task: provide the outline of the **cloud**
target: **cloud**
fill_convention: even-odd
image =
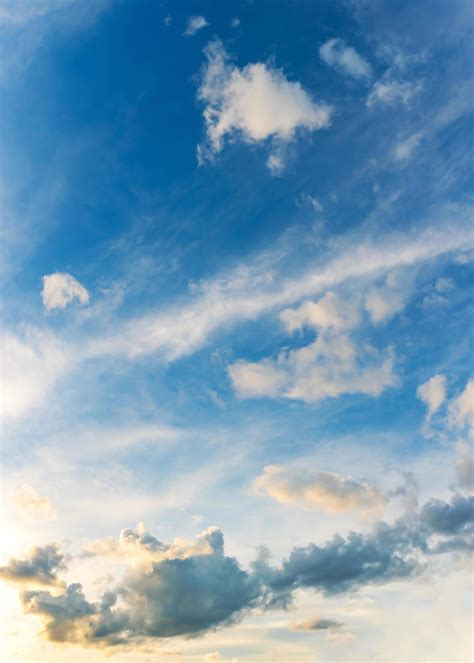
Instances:
[[[396,143],[393,151],[393,155],[396,161],[403,161],[408,160],[419,145],[423,138],[423,134],[421,132],[417,132],[412,135],[404,140]]]
[[[62,585],[56,573],[66,568],[64,556],[55,544],[51,544],[44,546],[35,546],[30,552],[28,556],[23,559],[12,559],[4,566],[0,567],[0,579],[10,582],[17,583],[29,583],[33,585]]]
[[[474,378],[468,379],[468,381],[462,393],[457,397],[451,400],[448,410],[448,414],[451,425],[461,428],[468,427],[470,434],[474,434]]]
[[[118,540],[113,538],[95,540],[86,545],[82,554],[83,557],[110,557],[114,558],[140,561],[145,563],[160,562],[164,560],[183,559],[198,555],[209,555],[213,553],[215,540],[221,538],[220,529],[209,527],[198,535],[196,542],[180,538],[169,544],[162,543],[148,533],[143,523],[139,523],[136,528],[122,530]]]
[[[468,493],[474,491],[474,460],[471,448],[467,443],[457,442],[456,447],[458,454],[458,458],[455,465],[456,472],[461,488]]]
[[[10,501],[21,513],[29,517],[37,519],[50,519],[55,517],[55,511],[48,497],[41,495],[30,485],[25,483],[16,491],[11,496]]]
[[[447,535],[458,534],[469,529],[472,530],[472,524],[474,520],[474,497],[464,497],[460,495],[455,495],[451,503],[446,503],[445,501],[434,499],[429,500],[422,508],[420,514],[420,521],[427,524],[434,533]]]
[[[150,637],[192,636],[235,621],[243,610],[251,608],[258,601],[260,594],[259,581],[241,569],[236,559],[225,555],[223,537],[220,530],[210,528],[204,534],[210,549],[205,553],[196,553],[184,559],[174,558],[132,567],[114,592],[106,592],[100,602],[90,603],[86,600],[80,584],[70,585],[64,594],[55,597],[48,592],[23,592],[22,599],[25,612],[42,615],[46,622],[46,633],[50,640],[76,642],[99,646],[121,644],[128,639]],[[156,539],[152,538],[151,545],[155,546]]]
[[[432,415],[437,412],[446,400],[446,379],[444,375],[435,375],[417,388],[417,397],[428,406],[427,420],[431,419]]]
[[[372,108],[378,105],[394,105],[401,103],[406,106],[410,103],[415,96],[421,91],[423,86],[420,82],[414,83],[406,81],[401,81],[382,79],[375,83],[367,98],[366,104],[368,108]]]
[[[281,71],[263,63],[248,64],[241,69],[232,64],[220,41],[213,41],[205,48],[207,62],[203,70],[201,83],[198,92],[198,98],[204,105],[204,116],[207,140],[198,147],[198,160],[202,163],[207,160],[211,160],[222,150],[226,138],[232,140],[239,139],[249,143],[257,143],[272,139],[278,143],[285,144],[292,140],[298,130],[315,131],[330,126],[331,109],[327,104],[314,101],[298,82],[289,82]],[[277,150],[269,159],[269,167],[275,171],[280,171],[283,166],[281,152]]]
[[[357,321],[357,315],[350,306],[343,307],[335,294],[329,291],[317,302],[309,301],[305,302],[296,309],[286,309],[280,314],[280,318],[284,324],[287,331],[290,333],[301,330],[305,327],[316,329],[324,329],[329,328],[340,329],[347,328],[354,325]]]
[[[410,236],[387,235],[378,239],[349,236],[323,256],[315,257],[315,266],[301,269],[297,274],[288,277],[284,270],[275,272],[276,257],[273,253],[257,256],[253,263],[242,265],[234,271],[204,282],[194,289],[189,299],[182,304],[127,321],[114,333],[91,342],[87,350],[88,357],[121,354],[131,357],[157,352],[168,362],[190,354],[206,343],[211,335],[224,326],[228,329],[237,323],[255,319],[264,314],[299,302],[303,299],[319,295],[346,282],[360,278],[376,278],[393,270],[415,265],[450,251],[464,249],[472,245],[472,233],[462,224],[458,227],[453,219],[450,232],[440,232],[433,228]]]
[[[186,36],[194,36],[197,32],[206,27],[210,25],[209,24],[206,19],[202,16],[192,16],[188,18],[186,29],[183,34]]]
[[[390,525],[382,521],[378,523],[369,534],[351,532],[346,538],[336,534],[333,539],[321,546],[312,543],[305,547],[293,549],[287,560],[278,568],[269,566],[269,552],[263,549],[253,567],[256,574],[270,591],[266,598],[270,605],[286,606],[291,600],[292,594],[296,589],[310,588],[328,595],[351,591],[362,586],[385,583],[406,578],[422,571],[424,565],[420,554],[436,554],[452,550],[467,551],[472,548],[471,532],[474,519],[474,498],[466,498],[455,495],[451,503],[438,500],[429,500],[419,513],[403,516]],[[434,547],[428,546],[433,535],[437,538]]]
[[[372,75],[372,68],[368,61],[358,54],[356,50],[350,46],[346,46],[345,42],[341,39],[333,38],[324,43],[319,50],[320,56],[324,62],[335,69],[340,73],[345,74],[356,79],[369,79]]]
[[[412,278],[409,270],[402,271],[392,270],[385,278],[382,284],[369,288],[365,294],[364,299],[364,308],[369,313],[372,323],[377,325],[386,322],[392,318],[398,313],[403,310],[412,286],[411,282]]]
[[[352,509],[362,509],[366,512],[376,513],[383,510],[387,500],[376,487],[364,482],[359,482],[339,474],[302,469],[279,465],[265,466],[263,474],[256,479],[253,485],[256,492],[265,494],[279,502],[289,504],[298,504],[323,510],[329,512],[342,512]]]
[[[21,336],[9,333],[3,335],[1,345],[2,364],[1,387],[1,413],[3,417],[11,419],[20,417],[43,403],[49,391],[60,377],[72,364],[73,358],[65,345],[52,334],[28,327]]]
[[[314,341],[300,348],[281,351],[275,360],[266,358],[258,362],[246,362],[241,360],[229,366],[228,373],[234,389],[240,398],[265,396],[301,400],[312,403],[328,397],[334,398],[346,393],[361,393],[377,397],[385,388],[396,385],[398,381],[393,371],[393,355],[390,349],[381,354],[373,348],[356,345],[345,330],[356,324],[358,317],[356,309],[337,301],[332,293],[328,293],[317,302],[307,302],[296,309],[284,310],[279,316],[290,333],[306,326],[319,332]]]
[[[79,583],[70,584],[60,595],[46,591],[30,590],[21,593],[24,612],[39,615],[43,620],[46,637],[57,642],[74,642],[97,647],[120,645],[151,638],[198,635],[237,622],[250,608],[269,609],[276,607],[288,607],[296,590],[310,589],[329,595],[352,591],[364,586],[377,585],[408,578],[421,572],[431,556],[452,551],[465,552],[470,548],[474,517],[474,499],[455,495],[450,503],[439,500],[429,500],[421,510],[403,516],[391,524],[379,521],[369,533],[350,532],[345,538],[338,534],[324,544],[293,548],[288,558],[278,567],[269,565],[269,552],[262,548],[250,571],[243,570],[235,558],[225,555],[223,534],[217,528],[210,528],[202,533],[209,546],[205,553],[196,551],[185,559],[178,557],[142,562],[132,553],[126,573],[112,590],[107,590],[97,602],[88,602]],[[35,552],[27,562],[10,561],[5,574],[35,580],[39,575],[48,585],[57,583],[56,570],[62,566],[62,556],[46,555],[46,564],[38,571],[39,564],[31,562],[39,556]],[[156,538],[140,528],[123,531],[132,544],[155,550],[162,546]],[[339,628],[322,620],[320,624],[313,622],[313,630]]]
[[[89,293],[74,277],[66,273],[55,273],[43,277],[42,301],[44,306],[48,311],[57,308],[63,309],[70,303],[75,300],[84,305],[89,302]]]
[[[297,630],[303,630],[322,631],[338,629],[344,626],[343,622],[338,621],[333,619],[325,618],[317,618],[305,622],[296,626]]]

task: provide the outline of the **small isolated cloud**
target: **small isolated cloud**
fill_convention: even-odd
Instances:
[[[435,375],[417,388],[417,397],[427,406],[428,410],[427,416],[428,420],[437,412],[446,400],[446,379],[444,375]]]
[[[330,630],[339,629],[344,626],[343,622],[338,621],[333,619],[325,618],[315,618],[317,619],[312,619],[297,625],[297,630],[325,631]]]
[[[55,511],[48,497],[41,495],[31,486],[25,483],[16,491],[12,493],[10,500],[13,506],[24,515],[36,519],[49,519],[55,517]]]
[[[89,294],[85,287],[80,284],[74,277],[67,273],[55,273],[43,277],[42,299],[44,307],[48,310],[59,308],[63,309],[70,303],[75,300],[84,305],[89,302]]]
[[[188,18],[188,19],[185,31],[183,34],[186,36],[194,36],[197,32],[206,27],[210,25],[209,24],[206,19],[202,16],[192,16]]]
[[[57,572],[66,569],[65,560],[64,556],[55,544],[51,544],[44,546],[35,546],[30,552],[28,556],[23,559],[12,559],[4,566],[0,566],[0,579],[14,583],[23,584],[28,583],[33,585],[60,586],[64,584],[58,578]]]
[[[238,17],[234,17],[231,22],[231,27],[235,29],[239,27],[240,27],[240,20]]]
[[[337,38],[333,38],[324,43],[319,50],[320,56],[324,62],[341,73],[357,79],[369,79],[372,75],[372,68],[368,61],[358,54],[356,50],[348,45],[342,40]]]
[[[412,100],[422,89],[422,85],[419,81],[415,83],[411,82],[381,79],[375,83],[367,98],[366,104],[369,109],[377,105],[393,105],[398,104],[409,105]]]
[[[405,161],[409,159],[414,151],[418,148],[422,140],[423,136],[421,132],[418,132],[403,140],[396,143],[393,152],[393,156],[396,161]]]
[[[249,143],[257,143],[273,139],[277,149],[273,149],[267,163],[271,171],[279,174],[283,166],[284,145],[293,139],[298,130],[317,131],[330,125],[331,109],[327,104],[314,101],[298,82],[291,82],[284,76],[283,72],[264,63],[249,64],[241,69],[232,64],[221,42],[217,40],[209,44],[204,51],[207,59],[197,97],[204,105],[204,117],[206,128],[206,142],[198,146],[198,163],[211,160],[221,151],[226,139],[239,139]]]
[[[378,514],[384,507],[387,499],[380,493],[376,487],[365,482],[359,482],[339,474],[294,468],[280,465],[271,465],[265,467],[262,475],[256,479],[253,485],[254,489],[257,493],[264,493],[278,502],[313,507],[329,512],[342,512],[352,509],[362,509]]]

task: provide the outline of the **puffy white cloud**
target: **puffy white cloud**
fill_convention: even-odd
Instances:
[[[417,388],[417,397],[428,406],[428,411],[427,418],[429,419],[436,413],[446,400],[446,379],[444,375],[435,375]]]
[[[403,161],[408,160],[416,149],[420,144],[424,135],[420,132],[417,132],[412,135],[404,140],[397,142],[395,145],[393,152],[394,159],[397,161]]]
[[[377,105],[393,105],[399,103],[408,105],[411,101],[422,89],[422,84],[419,82],[415,83],[406,81],[399,81],[383,78],[375,83],[367,98],[366,104],[369,109]]]
[[[280,317],[288,332],[292,333],[305,327],[315,328],[314,329],[331,327],[335,329],[341,329],[351,326],[357,321],[357,317],[353,310],[349,306],[345,307],[341,306],[333,292],[328,292],[318,302],[307,301],[295,309],[287,309],[281,312]]]
[[[13,506],[24,515],[37,519],[49,519],[55,517],[55,511],[49,498],[40,494],[30,485],[25,483],[17,490],[11,494],[10,501]]]
[[[56,273],[42,277],[43,282],[42,297],[44,307],[49,310],[57,308],[63,309],[70,303],[75,300],[84,305],[89,302],[89,293],[74,277],[66,273]]]
[[[206,27],[210,25],[209,24],[206,19],[202,16],[192,16],[188,18],[185,32],[184,33],[185,36],[194,36],[197,32]]]
[[[358,54],[356,50],[348,45],[342,40],[337,38],[333,38],[324,43],[320,48],[319,53],[324,62],[338,71],[351,77],[358,79],[369,79],[372,75],[372,68],[368,61]]]
[[[257,493],[264,493],[278,502],[313,507],[329,512],[341,512],[353,509],[362,509],[366,512],[379,515],[386,503],[386,498],[376,487],[366,482],[359,482],[345,476],[338,474],[291,467],[280,465],[265,466],[263,474],[256,479],[253,485],[254,489]]]
[[[390,350],[382,355],[369,346],[357,346],[349,336],[345,328],[353,326],[358,320],[357,312],[349,304],[336,306],[336,300],[332,293],[327,293],[319,302],[307,302],[296,309],[283,311],[280,316],[290,333],[304,326],[312,327],[318,331],[317,339],[307,345],[296,349],[282,351],[275,360],[265,359],[258,362],[237,362],[229,367],[228,371],[234,389],[240,397],[267,396],[301,400],[310,403],[329,397],[334,398],[346,393],[361,393],[376,397],[387,387],[396,385],[398,381],[393,371],[393,356]]]
[[[27,413],[33,408],[41,405],[52,386],[56,383],[57,379],[71,366],[72,358],[65,345],[58,340],[55,336],[35,329],[27,329],[23,336],[19,336],[8,333],[3,336],[1,349],[2,359],[0,412],[4,418],[16,418]]]
[[[215,41],[206,46],[205,53],[207,59],[198,93],[199,100],[204,103],[204,118],[206,126],[207,142],[198,147],[198,159],[201,163],[221,151],[226,138],[232,139],[239,138],[246,142],[261,142],[271,138],[284,143],[292,140],[297,130],[303,129],[314,131],[330,125],[331,109],[327,104],[314,101],[298,82],[289,82],[281,71],[263,63],[248,64],[241,69],[231,63],[220,41]],[[268,167],[278,173],[283,166],[281,152],[269,156]]]

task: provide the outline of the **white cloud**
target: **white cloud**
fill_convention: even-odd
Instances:
[[[280,317],[286,328],[289,333],[308,327],[316,329],[321,328],[329,328],[340,329],[350,327],[357,322],[357,314],[349,305],[342,307],[333,292],[327,292],[318,302],[308,301],[304,303],[295,309],[287,309],[281,312]]]
[[[417,397],[428,406],[428,412],[427,416],[428,420],[437,412],[446,400],[446,379],[444,375],[435,375],[417,388]]]
[[[202,16],[192,16],[188,18],[185,32],[184,33],[185,36],[194,36],[197,32],[206,27],[210,25],[209,24],[206,19]]]
[[[449,417],[451,424],[459,428],[463,428],[467,426],[470,430],[471,434],[474,434],[474,378],[471,378],[467,383],[464,390],[459,396],[454,399],[452,399],[449,405]]]
[[[387,321],[404,308],[407,293],[406,292],[407,284],[399,282],[395,275],[389,274],[382,286],[374,287],[370,288],[365,295],[364,300],[364,306],[374,324],[379,324]]]
[[[281,71],[263,63],[249,64],[240,69],[232,64],[220,41],[215,41],[206,46],[205,53],[207,59],[197,97],[205,104],[204,113],[207,141],[198,147],[198,159],[201,163],[212,158],[222,150],[225,139],[239,138],[246,142],[259,142],[275,138],[281,145],[292,140],[297,130],[302,129],[313,131],[330,126],[331,108],[324,103],[315,102],[299,83],[288,81]],[[269,158],[268,167],[278,171],[282,168],[282,153],[278,152]]]
[[[192,297],[184,304],[128,321],[114,333],[91,342],[85,353],[89,356],[124,354],[132,357],[159,351],[166,360],[173,360],[191,353],[203,345],[218,328],[257,318],[262,315],[324,292],[352,279],[374,277],[433,258],[449,251],[464,249],[471,245],[472,236],[462,224],[456,231],[454,224],[449,232],[438,232],[434,229],[407,237],[387,236],[377,242],[350,237],[314,267],[302,270],[296,276],[288,277],[282,272],[278,274],[274,273],[275,256],[271,253],[257,257],[253,262],[195,288]]]
[[[256,479],[253,485],[254,490],[258,493],[264,493],[278,502],[313,507],[330,512],[341,512],[353,509],[360,509],[379,515],[385,506],[387,500],[376,487],[365,482],[359,482],[339,474],[296,468],[280,465],[265,466],[263,474]]]
[[[240,397],[277,396],[285,385],[287,381],[287,376],[285,370],[280,370],[269,360],[265,360],[259,363],[255,363],[239,361],[230,366],[228,370],[230,378]]]
[[[422,89],[422,85],[420,82],[414,83],[406,81],[399,81],[382,78],[374,84],[367,98],[366,104],[369,109],[377,105],[393,105],[399,102],[407,106],[412,100]]]
[[[85,306],[89,301],[89,293],[74,277],[66,273],[55,273],[43,277],[43,281],[42,298],[44,307],[49,310],[57,308],[64,308],[75,299]]]
[[[339,72],[357,79],[369,79],[372,74],[372,68],[368,61],[358,54],[356,50],[350,46],[346,46],[345,42],[341,39],[333,38],[324,43],[319,50],[320,56],[328,65],[333,67]]]
[[[8,333],[3,336],[1,350],[2,360],[1,383],[1,406],[0,410],[3,417],[14,418],[24,415],[34,408],[42,404],[48,392],[62,374],[71,366],[72,358],[64,345],[55,336],[35,329],[28,329],[22,337]]]
[[[334,398],[346,393],[361,393],[377,397],[385,388],[396,385],[398,381],[393,371],[393,356],[390,350],[381,354],[371,347],[357,346],[343,328],[353,326],[357,318],[347,305],[341,305],[339,311],[335,306],[333,294],[329,293],[318,302],[307,302],[297,309],[282,311],[281,318],[290,332],[305,326],[319,330],[316,340],[300,348],[282,351],[275,360],[265,359],[259,362],[240,361],[230,366],[228,372],[234,389],[240,397],[267,396],[301,400],[310,403],[329,397]],[[344,319],[342,312],[348,317]]]
[[[408,160],[420,144],[422,140],[423,136],[421,132],[417,132],[406,139],[401,141],[397,142],[393,150],[393,155],[396,161],[403,161]]]

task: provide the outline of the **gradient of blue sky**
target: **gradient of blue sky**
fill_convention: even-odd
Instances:
[[[472,454],[474,415],[472,372],[472,55],[473,10],[471,2],[363,0],[300,2],[161,2],[149,0],[0,0],[0,121],[2,181],[2,536],[0,578],[6,581],[1,605],[3,661],[96,661],[114,650],[116,661],[468,661],[472,654],[471,618]],[[41,600],[68,602],[70,612],[51,617]],[[65,584],[81,583],[87,604],[65,593]],[[99,604],[105,591],[116,593],[116,605]],[[143,592],[152,584],[155,592],[142,611]]]

